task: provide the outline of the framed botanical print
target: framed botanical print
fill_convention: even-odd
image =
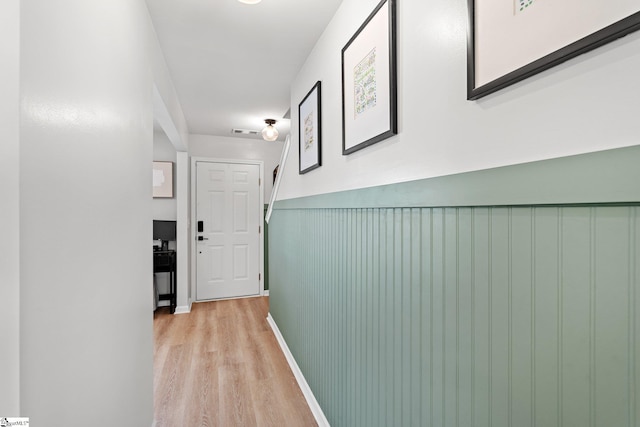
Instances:
[[[321,82],[318,80],[299,105],[299,174],[304,174],[321,166],[321,141],[322,137],[321,120]]]
[[[397,133],[397,86],[396,53],[396,0],[382,0],[344,47],[342,51],[342,71],[343,155],[349,154],[388,138]]]

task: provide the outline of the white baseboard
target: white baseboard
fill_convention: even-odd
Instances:
[[[263,296],[267,296],[268,298],[269,294],[269,290],[264,290],[263,292]]]
[[[188,304],[190,305],[182,306],[177,306],[175,310],[174,314],[187,314],[191,312],[191,303]]]
[[[277,340],[295,377],[300,388],[319,427],[331,427],[322,410],[299,367],[287,345],[275,321],[269,312],[267,320],[272,329]]]

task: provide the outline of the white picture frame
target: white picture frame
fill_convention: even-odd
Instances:
[[[153,161],[153,176],[152,180],[153,184],[153,198],[173,198],[173,162],[161,161]]]

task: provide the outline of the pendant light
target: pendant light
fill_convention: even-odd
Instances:
[[[270,119],[266,119],[265,122],[267,125],[262,131],[262,136],[264,140],[269,141],[275,141],[278,137],[279,133],[277,129],[273,126],[276,122],[276,120]]]

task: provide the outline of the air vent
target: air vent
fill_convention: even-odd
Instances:
[[[258,135],[260,131],[241,129],[232,129],[231,132],[232,134],[251,135]]]

